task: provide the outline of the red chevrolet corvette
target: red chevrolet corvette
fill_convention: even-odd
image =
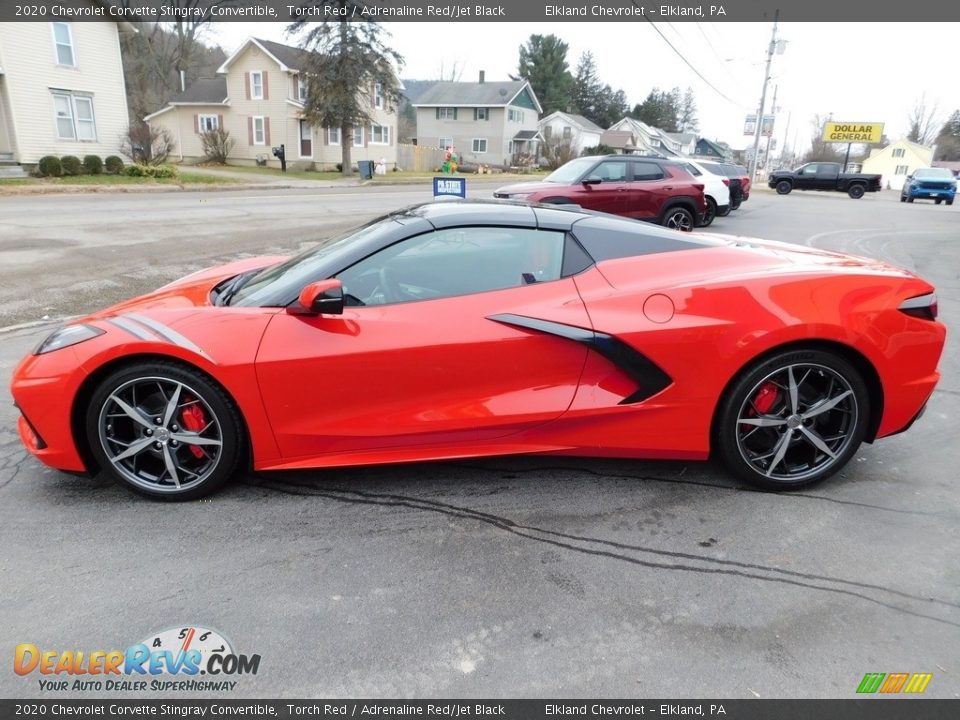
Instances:
[[[224,484],[241,464],[262,471],[529,453],[638,458],[704,459],[715,453],[737,477],[768,489],[797,488],[822,479],[844,466],[862,442],[904,431],[920,415],[939,377],[937,366],[945,338],[932,285],[910,273],[879,262],[779,243],[678,233],[634,221],[580,210],[491,202],[433,203],[394,213],[291,259],[265,257],[202,271],[146,295],[71,322],[45,339],[16,369],[12,383],[22,441],[42,462],[65,471],[105,472],[143,494],[168,499],[196,498]]]

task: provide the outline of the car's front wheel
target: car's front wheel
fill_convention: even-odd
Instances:
[[[662,217],[661,224],[668,228],[684,232],[689,232],[693,230],[695,223],[693,215],[689,210],[681,206],[675,206],[668,209]]]
[[[711,197],[705,198],[706,206],[706,210],[700,222],[700,227],[707,227],[711,225],[717,215],[717,206],[715,201]]]
[[[91,449],[102,470],[119,482],[144,495],[164,500],[190,500],[209,494],[220,487],[232,474],[238,463],[243,434],[238,412],[224,390],[198,371],[176,363],[151,362],[125,366],[105,377],[93,392],[86,414],[86,432]]]
[[[856,452],[864,437],[870,413],[869,400],[866,384],[857,369],[841,356],[823,350],[792,350],[779,353],[750,368],[738,378],[723,399],[717,418],[715,446],[728,469],[739,478],[764,489],[777,490],[800,488],[822,480],[842,468]]]
[[[775,187],[777,194],[785,195],[790,193],[792,190],[792,183],[786,180],[782,180],[777,182]]]

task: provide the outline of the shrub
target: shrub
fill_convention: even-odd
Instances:
[[[202,147],[206,157],[209,161],[218,163],[225,164],[229,155],[236,142],[230,136],[229,131],[219,127],[215,129],[201,133],[201,139]]]
[[[142,121],[130,125],[126,133],[121,137],[120,150],[123,154],[133,159],[135,163],[149,165],[160,165],[166,162],[169,156],[176,147],[176,142],[171,132],[164,127],[156,126],[151,126]]]
[[[118,174],[123,171],[124,165],[122,158],[115,155],[111,155],[106,158],[104,162],[105,169],[108,174]]]
[[[58,177],[62,175],[62,165],[60,159],[56,156],[44,156],[38,161],[37,172],[41,177]]]
[[[95,155],[86,155],[82,162],[84,171],[88,174],[93,175],[98,175],[103,173],[103,162],[99,156]]]
[[[175,166],[169,165],[148,165],[136,164],[125,166],[122,171],[123,175],[130,177],[139,177],[161,179],[174,179],[179,177],[179,170]]]
[[[71,155],[65,155],[60,158],[64,176],[77,176],[83,174],[83,167],[79,158]]]
[[[342,173],[343,167],[343,165],[341,161],[340,163],[336,163],[335,168],[336,166],[336,170],[338,173]]]

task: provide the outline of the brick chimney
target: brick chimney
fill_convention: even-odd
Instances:
[[[481,84],[485,83],[485,71],[480,69],[479,74],[479,83]]]

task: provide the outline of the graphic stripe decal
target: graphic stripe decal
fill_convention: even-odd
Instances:
[[[204,356],[208,357],[206,353],[198,346],[190,340],[178,332],[169,327],[150,318],[137,314],[128,314],[125,317],[149,328],[162,338],[169,342]]]
[[[621,400],[619,404],[632,404],[640,402],[654,395],[670,385],[674,381],[663,370],[648,358],[615,336],[583,328],[545,320],[512,314],[498,314],[486,318],[492,321],[545,333],[571,340],[585,345],[604,357],[632,378],[639,386],[635,392]]]
[[[116,317],[112,318],[108,318],[106,322],[120,328],[141,340],[154,342],[158,340],[156,336],[138,325],[122,317]]]

